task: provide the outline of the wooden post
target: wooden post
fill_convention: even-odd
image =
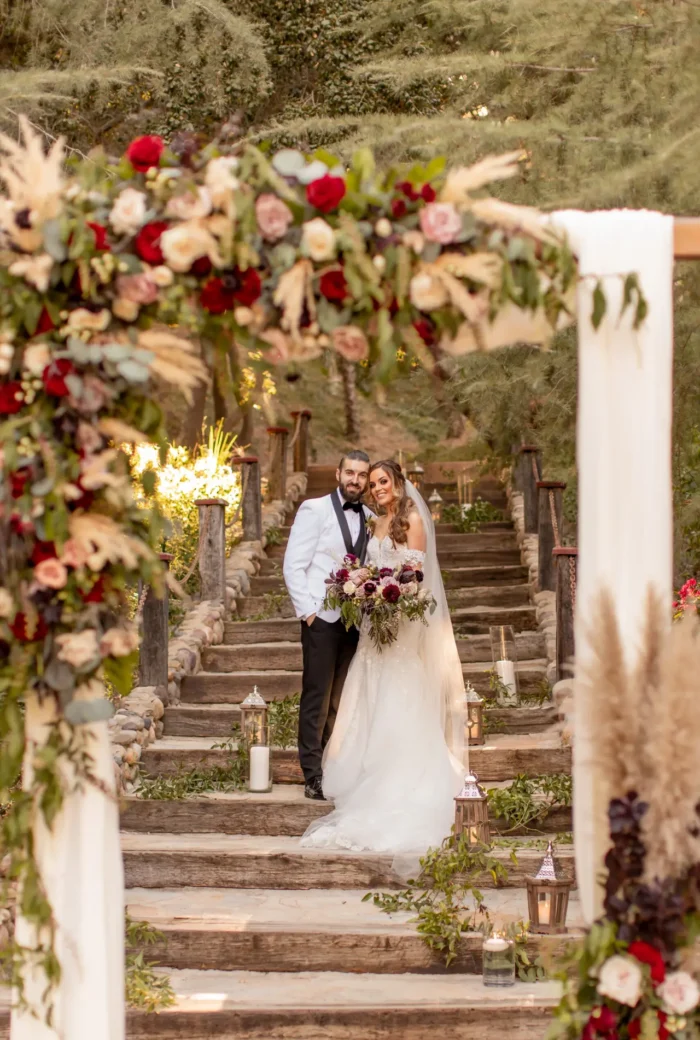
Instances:
[[[232,465],[237,463],[241,468],[241,484],[243,491],[243,498],[241,508],[243,535],[243,541],[262,541],[262,505],[261,480],[259,459],[254,456],[233,456],[230,461]]]
[[[267,431],[270,436],[270,464],[268,486],[268,501],[285,500],[287,473],[287,441],[290,431],[285,427],[270,427]]]
[[[169,598],[166,584],[162,598],[155,595],[153,588],[149,587],[142,607],[142,636],[139,659],[139,684],[143,686],[153,686],[160,689],[159,696],[163,699],[162,690],[167,698],[168,677],[168,639],[169,629],[168,620]],[[159,553],[159,557],[167,570],[173,558],[173,554]],[[142,588],[140,584],[139,589],[139,603],[141,600]]]
[[[199,512],[200,553],[199,560],[199,568],[201,579],[201,599],[225,603],[226,588],[225,573],[225,539],[226,535],[225,520],[226,500],[218,498],[196,500],[195,504]]]
[[[525,445],[520,448],[521,458],[520,469],[524,502],[524,529],[526,534],[538,533],[538,496],[537,483],[541,475],[541,453],[536,446]]]
[[[557,481],[537,481],[538,497],[538,577],[540,591],[555,591],[556,587],[555,563],[552,554],[554,549],[561,546],[561,534],[563,503],[563,493],[566,483]]]
[[[294,445],[293,458],[293,472],[308,472],[309,429],[309,425],[312,415],[310,411],[306,409],[301,411],[292,412],[291,415],[295,422],[299,421],[299,427]]]
[[[553,555],[556,561],[556,669],[557,681],[571,677],[575,650],[574,626],[576,591],[576,579],[578,547],[561,547],[553,550]]]

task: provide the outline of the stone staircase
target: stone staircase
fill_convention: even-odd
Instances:
[[[157,1016],[130,1012],[129,1035],[198,1040],[205,1037],[356,1040],[425,1040],[437,1028],[458,1040],[508,1035],[514,1040],[541,1038],[558,989],[554,983],[518,984],[508,991],[488,990],[481,985],[481,938],[466,938],[457,962],[448,970],[428,949],[405,914],[387,916],[361,898],[368,890],[396,888],[398,882],[386,855],[300,848],[298,838],[312,820],[328,812],[328,805],[304,800],[296,750],[274,749],[272,794],[218,793],[176,801],[128,800],[122,819],[128,910],[133,919],[151,921],[164,936],[146,955],[167,969],[178,998],[176,1007]],[[228,763],[231,751],[211,746],[229,736],[240,715],[239,704],[256,684],[267,701],[278,700],[301,691],[301,635],[282,585],[281,566],[288,527],[251,584],[243,619],[227,624],[224,645],[205,650],[202,671],[184,683],[181,705],[166,708],[164,738],[143,752],[142,767],[151,776]],[[438,528],[438,546],[465,675],[482,694],[488,691],[490,665],[489,624],[508,623],[516,629],[522,687],[533,690],[545,678],[544,648],[511,523],[486,524],[479,534],[463,535],[444,524]],[[561,746],[550,703],[540,707],[488,707],[486,714],[495,733],[483,747],[470,749],[470,763],[483,782],[500,784],[520,775],[570,771],[570,750]],[[480,880],[496,921],[527,919],[524,878],[540,863],[542,851],[523,846],[513,865],[508,847],[494,852],[508,865],[508,881],[498,889],[489,875]],[[335,485],[332,467],[311,467],[307,496],[326,494]],[[555,953],[565,943],[560,936],[532,936],[529,954]],[[494,480],[483,480],[476,492],[505,509],[504,489]],[[571,829],[570,811],[558,809],[544,825],[553,832]],[[559,857],[573,874],[573,847],[561,846]],[[251,619],[273,605],[275,617]],[[577,902],[572,899],[570,921],[577,921]]]

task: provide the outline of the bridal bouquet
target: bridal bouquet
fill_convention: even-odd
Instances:
[[[425,621],[426,614],[434,611],[436,603],[431,593],[422,587],[423,572],[409,564],[379,568],[375,565],[362,565],[356,556],[349,554],[344,557],[342,566],[326,579],[327,591],[322,608],[339,610],[346,629],[354,625],[359,629],[364,619],[368,622],[370,634],[376,648],[380,650],[396,640],[401,619]]]

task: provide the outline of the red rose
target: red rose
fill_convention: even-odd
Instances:
[[[322,295],[329,301],[334,302],[342,303],[348,295],[348,289],[346,280],[342,270],[334,270],[324,273],[321,277],[319,283],[319,288]]]
[[[44,306],[40,315],[36,330],[34,335],[41,335],[51,331],[56,327],[46,307]]]
[[[200,301],[205,310],[213,314],[221,314],[234,308],[235,302],[232,292],[225,289],[221,278],[216,277],[207,281],[201,289],[200,297]]]
[[[435,327],[429,319],[425,318],[421,318],[413,322],[413,327],[425,344],[431,346],[435,344],[436,340],[436,332]]]
[[[350,572],[346,569],[341,569],[336,572],[335,578],[337,582],[346,582],[350,576]]]
[[[37,541],[34,546],[31,556],[31,562],[36,565],[48,559],[57,558],[56,545],[52,542]]]
[[[420,196],[409,182],[405,181],[406,182],[401,182],[396,185],[397,190],[401,191],[406,197],[412,201],[416,201]]]
[[[238,284],[232,291],[233,299],[241,306],[251,307],[260,297],[262,289],[261,279],[257,271],[253,268],[248,268],[244,271],[239,268],[235,268],[233,273]]]
[[[395,198],[391,204],[391,211],[394,218],[399,219],[405,215],[407,211],[407,206],[405,200],[402,198]]]
[[[665,980],[665,966],[662,954],[657,948],[652,945],[642,941],[636,941],[631,943],[628,949],[628,954],[636,959],[641,963],[649,965],[651,972],[651,979],[657,986]]]
[[[425,184],[422,188],[420,194],[422,199],[427,203],[431,203],[435,201],[436,197],[436,193],[433,187],[429,184]]]
[[[371,596],[376,592],[377,586],[376,582],[370,581],[364,582],[363,588],[366,596]]]
[[[400,597],[400,588],[396,585],[386,585],[382,591],[382,595],[385,600],[390,603],[395,603]]]
[[[60,358],[51,362],[44,370],[42,378],[46,392],[52,396],[61,397],[67,396],[70,392],[66,384],[65,380],[67,376],[72,374],[76,371],[71,361],[66,358]]]
[[[103,225],[93,222],[87,222],[87,226],[93,231],[95,240],[95,248],[99,251],[110,251],[110,246],[107,239],[107,230]]]
[[[152,168],[158,166],[164,147],[163,140],[160,136],[146,135],[133,140],[127,150],[126,155],[134,168],[139,172],[145,173]]]
[[[594,1034],[603,1035],[613,1033],[617,1027],[617,1016],[609,1007],[604,1006],[593,1007],[587,1026],[591,1027]]]
[[[29,642],[41,640],[47,635],[47,626],[43,619],[39,617],[34,626],[34,630],[30,636],[29,629],[25,613],[17,613],[14,619],[9,625],[10,629],[17,640],[23,642]]]
[[[658,1040],[669,1040],[670,1034],[665,1025],[667,1016],[662,1010],[657,1011],[659,1023]],[[637,1018],[628,1024],[628,1033],[631,1040],[638,1040],[641,1034],[641,1019]]]
[[[0,386],[0,414],[6,415],[15,414],[20,411],[24,403],[20,381],[11,381]]]
[[[25,486],[30,477],[30,473],[29,469],[25,468],[16,471],[10,474],[11,497],[16,500],[23,495]]]
[[[190,272],[200,277],[208,276],[212,269],[212,265],[211,260],[205,256],[195,260],[190,269]]]
[[[346,185],[342,178],[327,174],[307,185],[306,193],[309,204],[325,213],[329,213],[338,207],[346,192]]]
[[[143,226],[138,233],[134,241],[134,247],[137,254],[141,259],[150,264],[159,265],[163,263],[163,254],[159,246],[161,234],[168,229],[168,224],[164,222],[152,222]]]

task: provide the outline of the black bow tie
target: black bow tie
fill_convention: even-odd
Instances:
[[[354,503],[345,501],[343,505],[343,510],[346,511],[351,510],[359,514],[362,512],[362,506],[360,502]]]

